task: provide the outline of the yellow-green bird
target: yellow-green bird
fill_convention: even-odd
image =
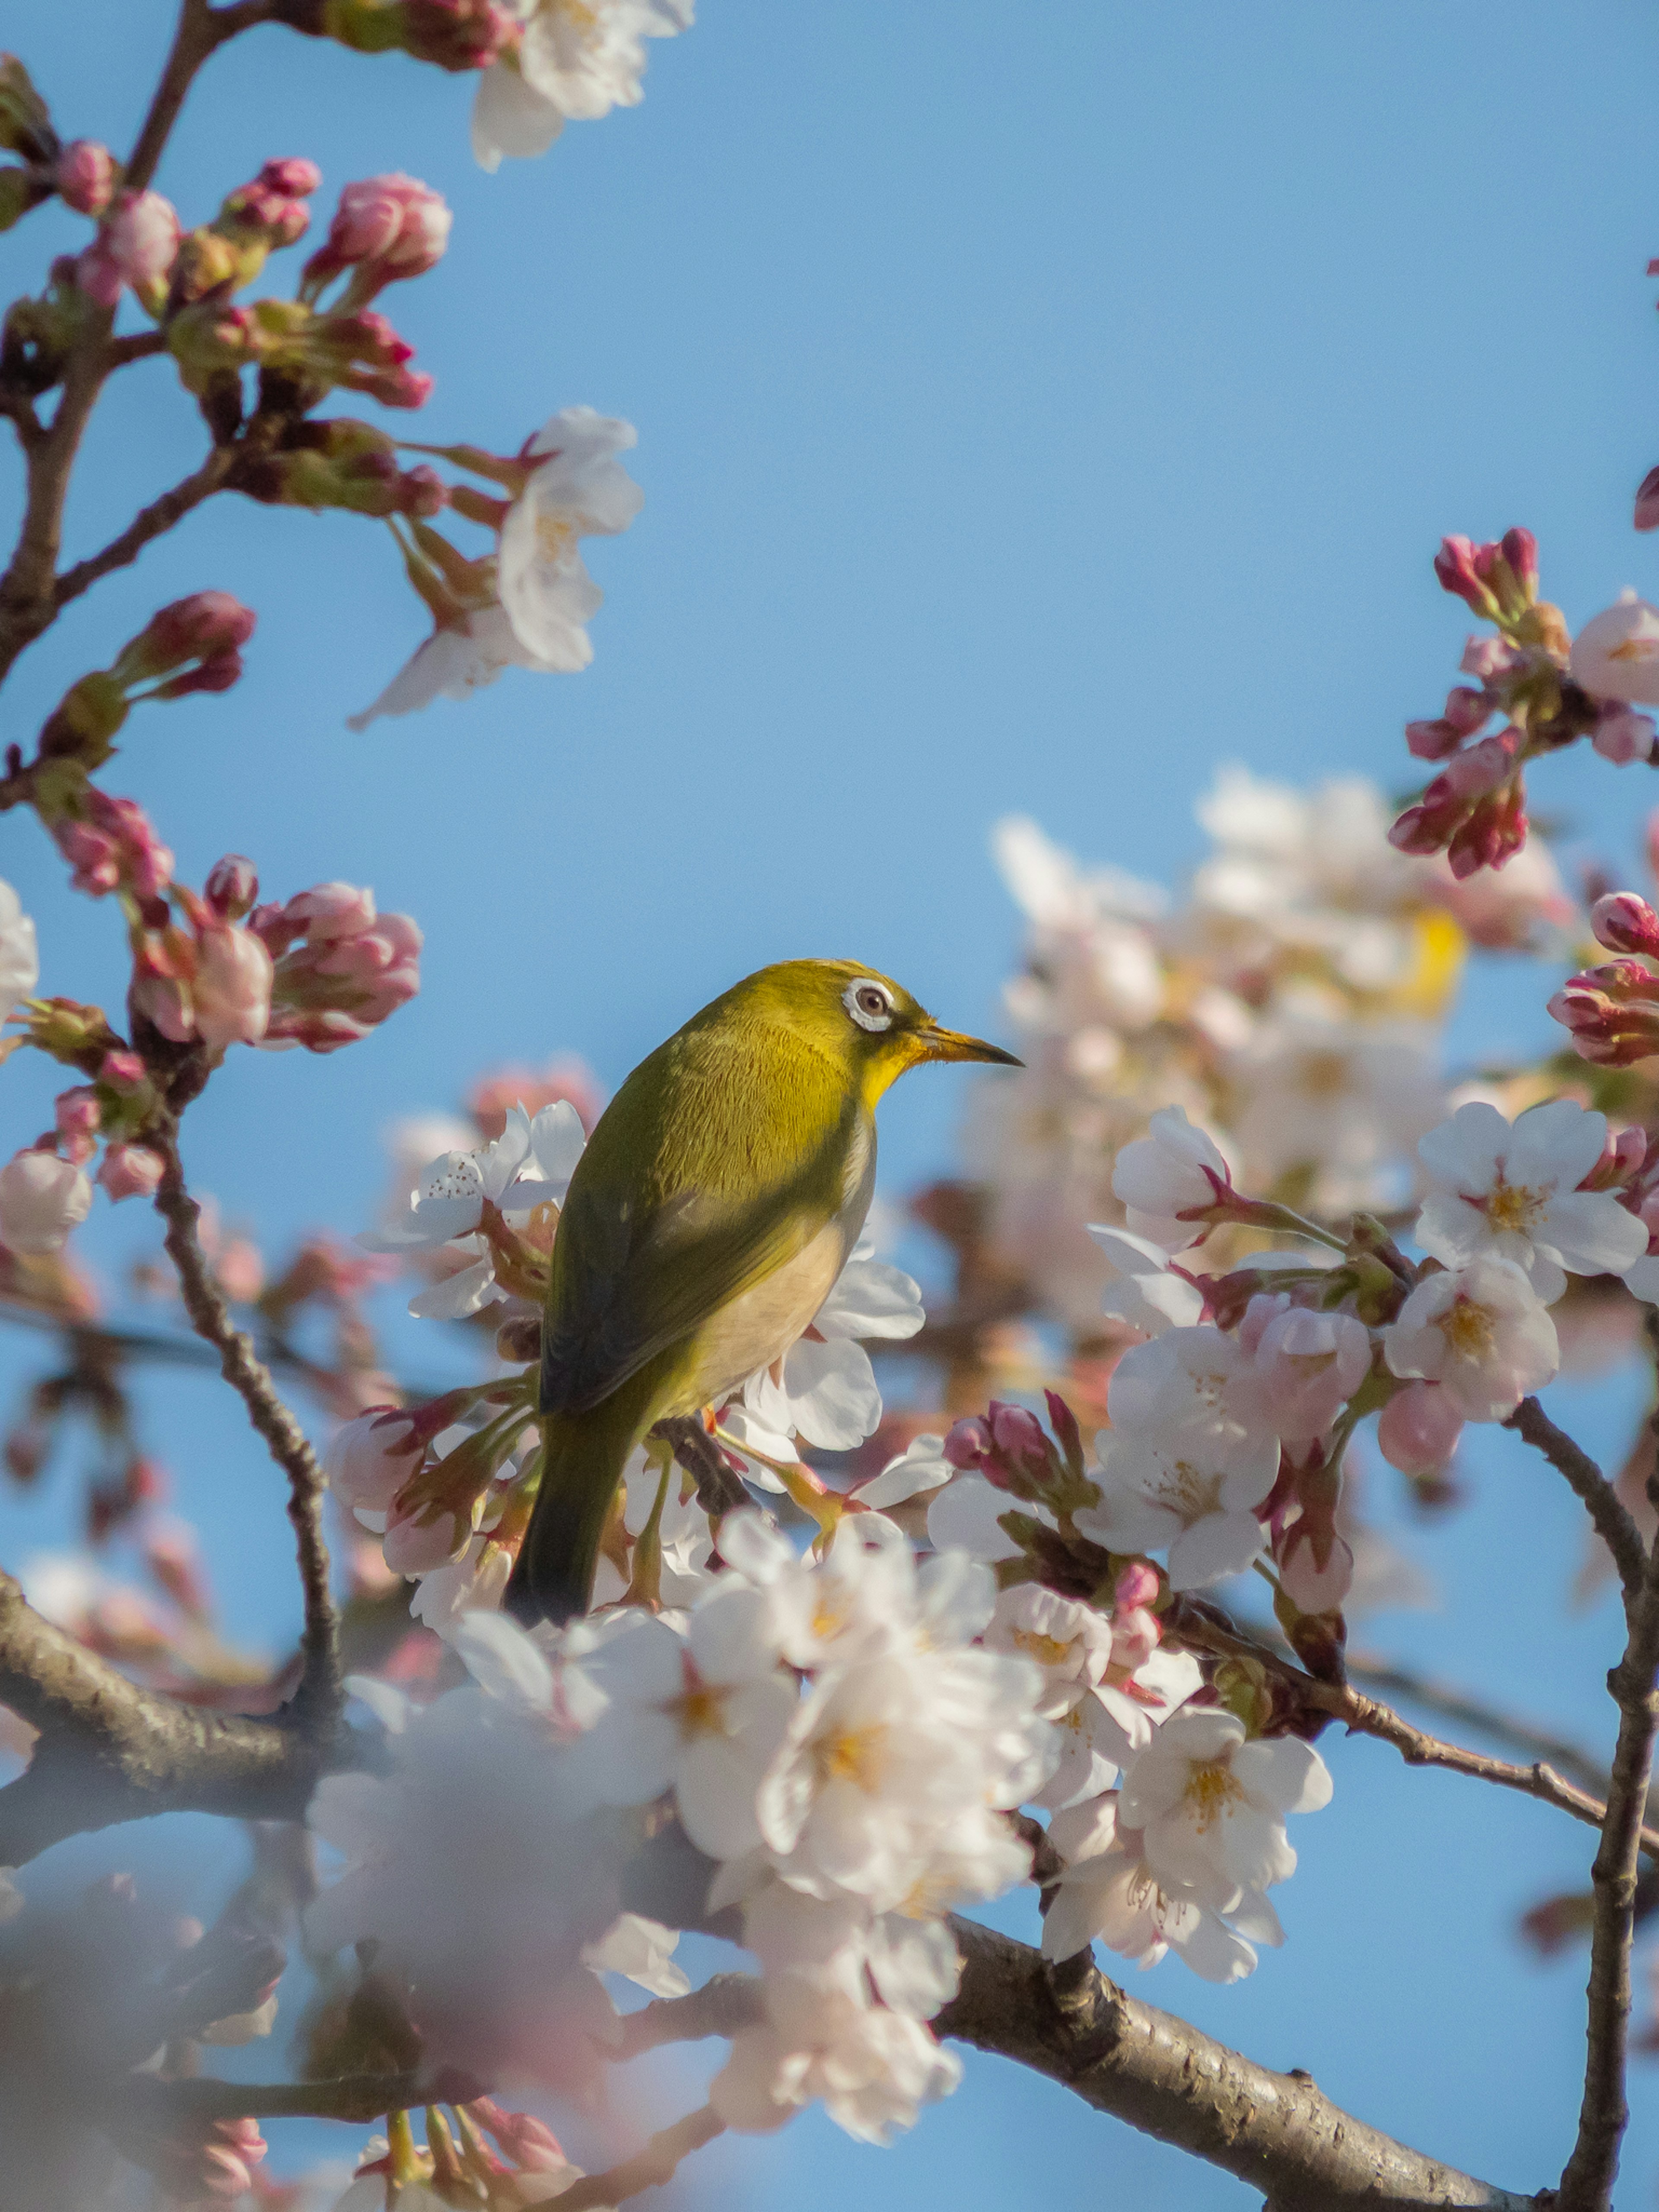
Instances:
[[[563,1620],[586,1609],[605,1522],[629,1455],[656,1421],[714,1405],[788,1350],[811,1323],[852,1251],[871,1202],[876,1162],[875,1105],[896,1077],[926,1060],[1020,1063],[1000,1048],[941,1027],[902,986],[855,962],[797,960],[768,967],[738,983],[694,1016],[629,1075],[599,1121],[571,1181],[555,1239],[544,1329],[540,1400],[544,1451],[539,1492],[506,1602],[521,1619]]]

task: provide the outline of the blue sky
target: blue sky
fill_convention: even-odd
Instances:
[[[989,823],[1019,808],[1089,856],[1173,876],[1198,848],[1190,803],[1221,761],[1298,779],[1356,771],[1409,783],[1400,725],[1438,706],[1464,631],[1428,568],[1441,532],[1537,531],[1547,589],[1576,624],[1629,584],[1659,597],[1655,544],[1629,532],[1629,495],[1659,452],[1659,333],[1644,264],[1659,244],[1648,140],[1659,29],[1637,5],[1352,8],[915,0],[811,9],[712,0],[695,32],[654,49],[644,106],[571,131],[546,160],[482,177],[466,151],[465,82],[264,31],[211,64],[159,180],[192,222],[269,154],[310,154],[327,181],[401,167],[444,191],[457,212],[449,259],[383,302],[439,380],[418,433],[513,448],[556,406],[580,400],[637,422],[642,519],[591,556],[608,599],[580,679],[509,676],[480,699],[350,736],[343,726],[419,640],[425,621],[377,527],[220,501],[75,611],[15,678],[7,735],[21,734],[167,598],[216,585],[257,606],[261,623],[234,694],[137,716],[108,782],[147,804],[195,881],[227,848],[253,854],[270,896],[341,875],[416,915],[428,934],[423,995],[369,1042],[328,1060],[234,1054],[186,1133],[193,1174],[275,1244],[312,1223],[361,1224],[381,1178],[378,1131],[394,1113],[451,1102],[487,1064],[580,1051],[607,1083],[733,976],[779,956],[850,953],[900,976],[950,1021],[992,1029],[1018,927],[986,855]],[[1582,1960],[1534,1968],[1508,1932],[1533,1896],[1583,1877],[1589,1842],[1559,1817],[1354,1744],[1331,1747],[1337,1802],[1299,1835],[1305,1865],[1285,1894],[1291,1945],[1238,1990],[1208,1991],[1172,1964],[1139,1988],[1271,2063],[1301,2064],[1364,2118],[1517,2187],[1553,2177],[1577,2109]],[[1102,2186],[1186,2209],[1244,2205],[1248,2191],[986,2062],[894,2153],[858,2149],[815,2117],[759,2149],[714,2148],[678,2202],[1048,2204]],[[1601,1741],[1613,1612],[1564,1616],[1577,1510],[1509,1438],[1485,1438],[1468,1514],[1408,1540],[1450,1594],[1446,1614],[1380,1622],[1374,1640]],[[241,1536],[221,1579],[245,1619],[276,1642],[289,1616],[275,1484],[228,1412],[191,1379],[157,1386],[153,1425],[210,1528]],[[156,0],[63,0],[9,27],[69,134],[129,139],[170,15]],[[193,413],[155,362],[127,374],[97,419],[71,514],[70,552],[95,545],[198,456]],[[109,913],[71,896],[38,828],[10,817],[0,864],[40,922],[47,988],[118,1002],[120,950]],[[1577,757],[1539,775],[1535,798],[1580,842],[1627,865],[1654,787]],[[887,1190],[948,1166],[965,1076],[933,1071],[884,1109]],[[1612,1450],[1638,1398],[1629,1377],[1559,1395],[1590,1443]],[[1641,2074],[1622,2202],[1646,2203],[1659,2176],[1659,2080]],[[46,211],[0,242],[10,293],[77,233]],[[71,1489],[72,1467],[0,1522],[8,1559],[51,1534]],[[1471,1045],[1541,1030],[1535,1004],[1508,988],[1463,1030]],[[50,1079],[12,1061],[8,1146],[43,1125]],[[150,1235],[135,1208],[97,1224],[89,1247],[110,1272]]]

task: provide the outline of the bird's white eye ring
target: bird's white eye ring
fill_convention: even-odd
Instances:
[[[880,1032],[889,1028],[892,1017],[892,1000],[886,987],[873,978],[861,978],[848,985],[842,995],[842,1004],[856,1024],[867,1031]]]

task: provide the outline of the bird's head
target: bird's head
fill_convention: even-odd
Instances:
[[[976,1061],[1016,1066],[1023,1065],[1013,1054],[995,1045],[940,1025],[901,984],[857,962],[801,960],[776,964],[745,980],[731,996],[742,995],[762,1018],[784,1021],[809,1042],[844,1065],[870,1107],[906,1070],[927,1061]]]

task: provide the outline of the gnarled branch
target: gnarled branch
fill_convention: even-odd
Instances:
[[[934,2021],[936,2032],[1016,2060],[1068,2087],[1093,2106],[1241,2178],[1265,2197],[1267,2212],[1377,2212],[1378,2207],[1483,2208],[1483,2212],[1538,2212],[1540,2199],[1508,2191],[1452,2169],[1357,2121],[1334,2106],[1304,2073],[1279,2074],[1254,2063],[1176,2018],[1131,1998],[1083,1959],[1051,1970],[1034,1949],[975,1923],[952,1917],[951,1927],[964,1961],[961,1992]]]

